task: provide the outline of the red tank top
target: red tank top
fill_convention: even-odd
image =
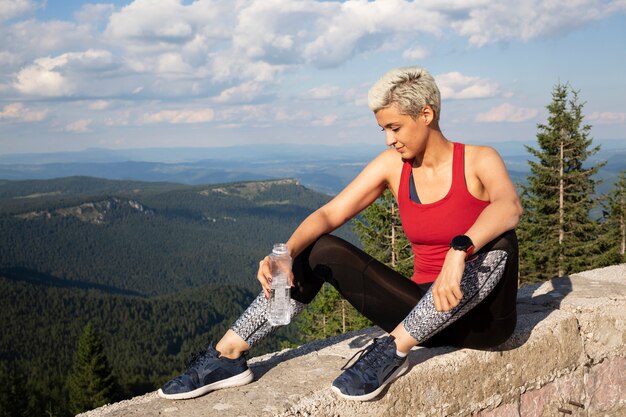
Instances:
[[[483,210],[491,202],[481,200],[471,195],[466,186],[464,171],[464,144],[454,143],[452,182],[451,187],[446,196],[440,200],[429,204],[418,204],[410,199],[409,179],[412,174],[412,168],[413,160],[404,161],[398,193],[398,200],[399,212],[405,234],[411,243],[414,256],[414,272],[411,280],[417,283],[424,283],[433,282],[437,277],[441,269],[452,238],[457,235],[464,234],[472,225]]]

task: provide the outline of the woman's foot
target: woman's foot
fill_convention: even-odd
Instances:
[[[375,398],[388,384],[408,370],[407,356],[401,357],[396,354],[396,345],[394,336],[390,335],[380,339],[376,339],[366,348],[356,353],[361,354],[355,363],[344,371],[341,375],[334,380],[331,389],[341,397],[350,400],[365,401]]]
[[[165,383],[162,388],[158,390],[158,395],[163,398],[176,400],[194,398],[218,389],[243,385],[252,381],[254,377],[246,362],[245,353],[240,354],[235,360],[220,356],[219,352],[210,345],[207,349],[194,355],[186,372],[182,375]]]

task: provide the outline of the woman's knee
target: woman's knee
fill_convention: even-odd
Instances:
[[[328,260],[334,258],[338,251],[342,251],[350,244],[343,239],[333,235],[325,234],[318,238],[311,246],[309,261],[312,267],[315,265],[323,263],[328,263]]]

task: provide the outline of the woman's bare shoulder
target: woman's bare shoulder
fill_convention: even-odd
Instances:
[[[496,149],[490,146],[478,145],[465,145],[465,160],[473,164],[477,164],[480,165],[493,163],[497,161],[501,161],[501,158],[499,154]]]
[[[372,163],[379,164],[384,168],[393,169],[403,164],[403,161],[400,154],[394,149],[386,149],[379,153],[372,161]]]
[[[381,152],[372,160],[367,165],[361,172],[358,177],[365,179],[369,183],[378,183],[395,184],[398,180],[399,175],[403,161],[401,157],[394,149],[389,149]]]

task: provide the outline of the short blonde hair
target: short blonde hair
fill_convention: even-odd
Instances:
[[[371,110],[375,113],[381,109],[389,107],[393,104],[397,105],[401,113],[409,115],[414,118],[418,116],[424,106],[429,105],[435,113],[434,120],[438,122],[441,110],[440,97],[440,92],[436,84],[434,79],[426,69],[419,67],[404,67],[394,69],[389,71],[372,86],[368,93],[368,104]]]

